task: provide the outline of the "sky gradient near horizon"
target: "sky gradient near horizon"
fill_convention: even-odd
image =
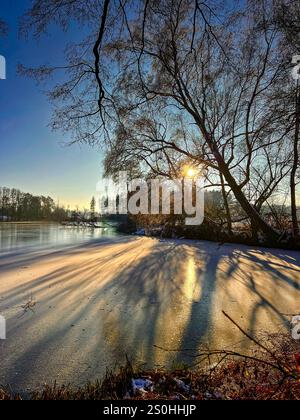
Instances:
[[[38,42],[31,39],[25,40],[18,37],[18,19],[31,2],[27,0],[1,0],[0,15],[9,25],[9,32],[7,37],[0,40],[0,54],[6,58],[7,72],[7,80],[0,80],[0,186],[14,187],[30,193],[48,195],[62,204],[74,207],[78,205],[80,208],[89,207],[91,197],[95,194],[96,184],[100,176],[102,155],[100,150],[86,146],[73,145],[69,146],[64,145],[71,139],[57,132],[53,133],[48,126],[51,119],[51,107],[43,91],[43,87],[37,86],[35,82],[17,74],[17,64],[21,63],[28,66],[49,63],[57,64],[58,60],[62,59],[62,48],[56,49],[57,45],[61,46],[61,34],[60,30],[55,30]],[[75,31],[64,35],[66,41],[76,35]]]

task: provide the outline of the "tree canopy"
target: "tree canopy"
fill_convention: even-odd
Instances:
[[[37,68],[19,67],[21,73],[43,80],[57,73],[48,94],[54,105],[52,127],[72,134],[73,142],[102,143],[106,148],[105,166],[107,174],[122,170],[173,177],[180,173],[183,163],[189,162],[200,167],[208,186],[222,189],[229,230],[231,222],[230,208],[226,202],[229,195],[233,195],[251,222],[254,235],[260,230],[269,240],[279,241],[283,234],[265,219],[261,209],[277,200],[291,202],[294,236],[298,238],[299,232],[297,217],[296,188],[299,178],[299,138],[300,102],[299,83],[292,78],[292,59],[300,45],[300,3],[289,0],[208,1],[190,0],[85,0],[36,0],[21,20],[21,33],[31,33],[37,38],[50,31],[54,22],[67,32],[72,22],[82,28],[82,40],[65,48],[65,63]]]

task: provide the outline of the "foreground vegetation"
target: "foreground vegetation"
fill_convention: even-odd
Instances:
[[[300,396],[300,342],[292,341],[289,335],[279,333],[262,337],[260,342],[253,340],[257,345],[251,354],[244,355],[230,351],[214,351],[204,350],[195,356],[195,363],[193,368],[183,367],[168,371],[162,369],[145,371],[138,368],[134,368],[129,361],[116,372],[107,372],[106,377],[100,382],[90,383],[83,387],[77,388],[70,386],[47,385],[41,390],[35,392],[23,399],[43,400],[185,400],[298,400]],[[3,389],[0,392],[0,400],[22,400],[24,397]]]

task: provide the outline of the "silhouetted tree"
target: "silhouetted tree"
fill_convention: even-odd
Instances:
[[[95,221],[96,217],[96,202],[95,197],[92,197],[92,199],[90,205],[90,215],[91,221]]]
[[[293,160],[296,150],[290,139],[295,126],[289,119],[289,115],[282,108],[282,114],[273,112],[274,93],[290,75],[291,59],[281,53],[290,42],[284,32],[285,24],[279,18],[279,3],[269,0],[236,1],[234,8],[231,1],[214,0],[201,2],[197,0],[145,0],[141,1],[95,0],[67,0],[58,4],[56,0],[35,0],[22,20],[22,32],[32,32],[39,38],[54,22],[67,30],[73,21],[89,30],[87,38],[68,48],[64,66],[29,69],[20,66],[20,72],[42,80],[62,69],[66,73],[48,95],[57,105],[53,118],[52,128],[71,131],[75,141],[93,144],[102,141],[107,145],[106,170],[110,172],[127,167],[162,176],[174,176],[183,158],[202,168],[213,187],[222,188],[229,231],[231,226],[230,207],[226,205],[226,199],[231,193],[251,223],[253,234],[261,231],[268,240],[278,241],[281,235],[264,215],[263,208],[285,183],[288,176],[292,178],[299,159]],[[279,2],[290,17],[294,15],[295,1],[283,0]],[[292,36],[297,38],[295,45],[299,45],[299,33],[295,22]]]
[[[67,212],[62,208],[56,206],[54,200],[50,197],[38,196],[34,196],[28,193],[24,193],[16,189],[12,189],[5,187],[0,187],[0,215],[2,219],[6,216],[9,220],[16,221],[37,221],[41,220],[54,221],[61,221],[67,217]]]

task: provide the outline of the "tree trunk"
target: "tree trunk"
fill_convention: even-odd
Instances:
[[[260,215],[247,199],[242,190],[235,180],[231,174],[229,169],[220,153],[216,150],[217,149],[213,150],[214,154],[219,166],[219,168],[225,179],[232,190],[235,197],[245,212],[251,220],[251,224],[254,230],[259,230],[265,235],[268,240],[275,241],[277,242],[279,239],[279,233],[270,226]]]
[[[221,183],[222,187],[222,193],[224,204],[226,215],[227,223],[227,227],[229,236],[232,236],[232,221],[229,207],[225,185],[224,178],[222,174],[220,174]]]
[[[271,241],[278,242],[280,237],[279,233],[268,224],[261,216],[255,208],[251,204],[246,197],[242,189],[238,184],[235,179],[232,175],[222,155],[212,139],[210,135],[206,129],[201,118],[194,114],[195,119],[197,124],[205,138],[218,164],[219,171],[224,177],[227,183],[232,190],[235,197],[251,221],[252,228],[256,231],[261,231],[265,236],[267,240]]]
[[[299,161],[299,151],[298,149],[299,145],[300,123],[300,100],[299,85],[299,81],[297,85],[296,96],[296,123],[295,127],[294,148],[294,152],[293,165],[291,173],[291,180],[290,184],[291,192],[291,209],[293,229],[293,235],[295,238],[299,237],[299,225],[297,215],[296,189],[296,175],[298,167]]]

